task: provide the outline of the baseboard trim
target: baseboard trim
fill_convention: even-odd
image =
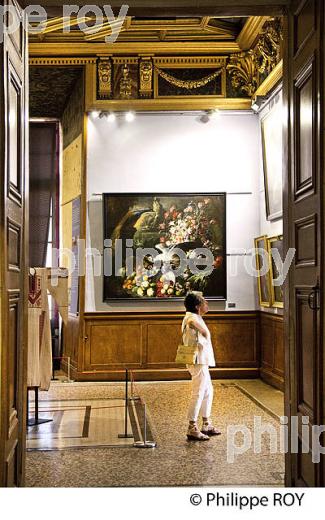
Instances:
[[[185,369],[138,369],[132,370],[132,374],[135,381],[161,381],[184,380],[190,380],[189,370]],[[259,378],[259,368],[249,368],[211,368],[210,371],[212,379],[238,379]],[[76,381],[125,381],[125,373],[123,370],[119,370],[99,373],[100,372],[77,372],[76,370],[72,370],[71,374],[72,378]]]
[[[261,367],[260,370],[260,377],[263,381],[280,390],[284,393],[284,378],[278,375],[273,372],[269,371],[263,367]]]

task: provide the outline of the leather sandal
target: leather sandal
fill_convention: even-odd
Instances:
[[[197,441],[206,441],[210,440],[208,435],[205,434],[200,431],[197,425],[193,425],[193,426],[188,428],[187,437],[188,440]]]
[[[214,436],[221,435],[221,431],[219,430],[209,423],[204,423],[200,432],[208,436]]]

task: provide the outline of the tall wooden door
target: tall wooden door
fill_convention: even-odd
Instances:
[[[323,147],[324,111],[324,0],[301,0],[292,2],[288,19],[288,53],[286,57],[286,99],[288,103],[289,124],[288,129],[288,147],[284,165],[288,169],[287,182],[285,186],[285,210],[284,218],[286,246],[296,249],[295,258],[286,283],[285,312],[287,345],[286,354],[286,414],[289,418],[289,451],[286,461],[286,484],[290,486],[324,486],[324,456],[320,455],[320,462],[317,462],[317,446],[312,441],[312,432],[316,425],[324,425],[324,401],[323,396],[324,368],[323,319],[324,309],[324,206],[323,195],[324,173]]]
[[[4,35],[3,41],[0,45],[1,55],[0,60],[1,74],[0,97],[0,170],[1,179],[0,192],[1,196],[0,233],[1,289],[0,331],[0,355],[0,486],[15,486],[22,485],[24,480],[24,464],[26,417],[26,358],[27,336],[27,235],[28,225],[26,221],[27,212],[28,173],[27,166],[27,129],[28,121],[26,80],[27,76],[26,54],[27,50],[26,36],[21,24],[22,12],[15,0],[5,0],[4,4],[11,7],[10,16],[21,20],[15,31]]]

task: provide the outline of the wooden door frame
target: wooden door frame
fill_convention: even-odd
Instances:
[[[4,118],[4,124],[0,124],[0,172],[1,176],[0,197],[1,203],[0,226],[0,245],[1,249],[0,272],[1,279],[0,340],[0,486],[8,485],[8,472],[9,458],[13,452],[15,459],[14,485],[24,486],[26,439],[26,391],[28,324],[27,312],[28,282],[27,270],[28,262],[28,198],[28,124],[27,120],[28,108],[28,64],[27,39],[22,29],[20,43],[16,45],[10,35],[5,35],[4,40],[0,45],[0,67],[3,72],[4,82],[0,87],[0,116]],[[19,153],[18,169],[19,181],[15,201],[15,193],[11,197],[12,184],[9,188],[9,160],[8,153],[10,143],[8,133],[9,94],[8,90],[9,80],[9,64],[12,77],[17,75],[20,91],[22,95],[19,123],[19,140],[16,147]],[[14,293],[16,297],[15,305],[19,314],[19,335],[14,337],[17,344],[15,373],[16,381],[14,385],[15,393],[15,406],[14,427],[10,425],[11,421],[6,406],[9,394],[9,384],[7,378],[7,372],[11,352],[8,346],[12,337],[9,326],[10,294]],[[17,265],[10,266],[10,253],[8,249],[9,225],[14,209],[12,205],[18,201],[19,210],[14,218],[18,221],[13,224],[13,229],[17,231],[16,249]],[[17,427],[17,438],[12,449],[7,444],[12,441],[10,435]],[[20,14],[20,7],[17,0],[10,1]],[[16,272],[17,275],[14,282],[9,277],[9,272]]]

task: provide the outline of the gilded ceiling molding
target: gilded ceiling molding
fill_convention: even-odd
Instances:
[[[261,96],[266,96],[273,88],[278,83],[279,83],[282,78],[283,74],[283,60],[280,60],[280,61],[275,67],[272,71],[267,77],[261,84],[256,91],[254,95],[254,97]]]
[[[173,110],[210,110],[214,109],[229,110],[251,110],[251,98],[240,98],[204,97],[199,96],[186,98],[182,97],[175,97],[152,99],[100,100],[86,96],[86,105],[85,109],[87,112],[92,110],[105,111],[115,111],[136,110],[150,111]]]
[[[111,59],[108,57],[100,57],[97,68],[98,78],[98,92],[100,99],[105,99],[110,98],[112,89],[112,83],[111,79],[112,73],[112,68]]]
[[[227,66],[231,79],[232,86],[236,89],[240,89],[247,94],[248,97],[252,97],[258,86],[258,74],[257,65],[255,57],[254,51],[250,50],[250,51],[237,54],[230,57],[230,60]]]
[[[113,56],[112,59],[114,65],[120,65],[118,64],[126,65],[124,64],[131,65],[137,65],[139,60],[139,58],[137,57],[125,56],[121,57],[117,57]]]
[[[150,57],[142,57],[140,63],[139,74],[140,78],[140,82],[139,91],[140,97],[151,97],[153,89],[153,83],[152,85],[153,75],[153,65],[152,61]]]
[[[264,25],[269,19],[269,17],[263,17],[257,16],[255,17],[249,17],[242,30],[238,36],[236,40],[241,50],[248,50],[252,47],[261,31]]]
[[[193,68],[198,67],[198,68],[205,67],[225,67],[227,60],[227,56],[181,56],[165,56],[163,57],[153,57],[153,61],[155,65],[159,67],[166,66],[189,67]]]
[[[96,63],[97,59],[96,57],[83,58],[73,57],[40,57],[36,58],[30,57],[29,60],[29,66],[56,66],[54,65],[62,66],[68,66],[75,65],[75,66],[88,64],[91,63]]]
[[[125,55],[136,54],[167,55],[174,54],[203,54],[207,55],[225,53],[223,54],[240,52],[240,46],[235,42],[170,42],[163,41],[159,42],[116,42],[111,44],[103,43],[70,43],[64,42],[46,43],[29,43],[29,52],[30,56],[93,56],[103,54]]]

